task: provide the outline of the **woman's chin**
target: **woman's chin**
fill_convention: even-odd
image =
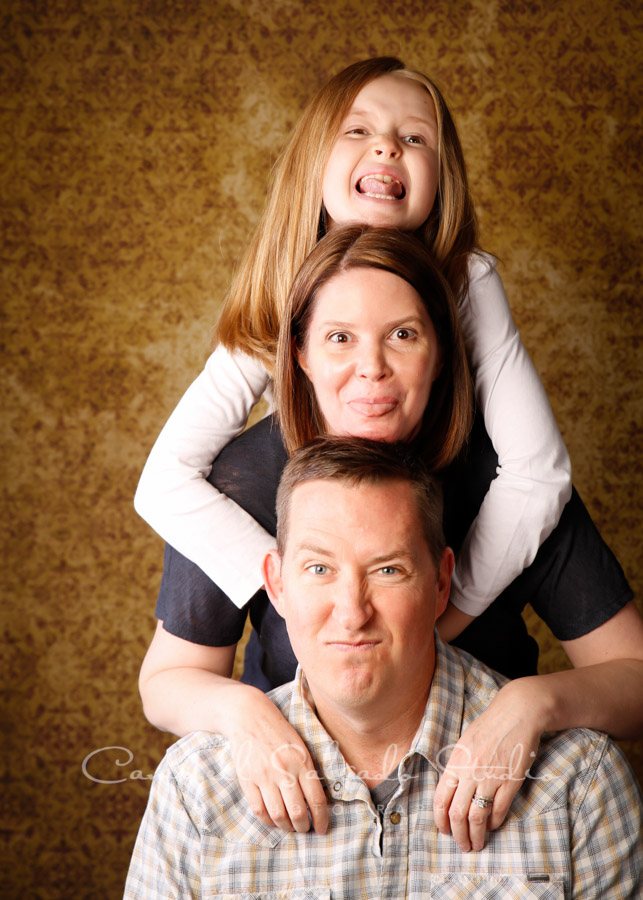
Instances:
[[[408,440],[411,436],[407,429],[401,427],[380,422],[371,421],[345,430],[342,434],[345,436],[389,443]]]

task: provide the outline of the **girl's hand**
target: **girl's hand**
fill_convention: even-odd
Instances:
[[[258,690],[250,689],[235,706],[235,713],[227,731],[235,766],[242,790],[253,812],[262,823],[269,826],[274,825],[286,831],[307,832],[311,822],[317,834],[325,834],[328,824],[327,800],[319,777],[307,748],[298,734],[273,703]]]
[[[483,849],[487,830],[494,830],[502,824],[537,752],[540,736],[544,729],[540,725],[542,720],[538,705],[544,692],[537,687],[537,680],[530,677],[510,682],[502,688],[484,712],[469,725],[452,751],[437,787],[434,798],[434,817],[436,825],[442,834],[452,834],[462,852]],[[482,808],[472,802],[474,796],[493,799],[493,806]]]

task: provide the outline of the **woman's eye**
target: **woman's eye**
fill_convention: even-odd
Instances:
[[[415,336],[415,332],[410,329],[406,328],[399,328],[394,330],[392,336],[398,340],[406,341],[411,339]]]
[[[336,343],[346,343],[351,339],[347,333],[334,333],[329,336],[329,341]]]
[[[425,142],[423,138],[418,135],[409,135],[401,139],[405,142],[410,143],[424,144]]]
[[[308,567],[308,572],[314,575],[325,575],[329,573],[330,569],[326,566],[322,564],[315,564]]]

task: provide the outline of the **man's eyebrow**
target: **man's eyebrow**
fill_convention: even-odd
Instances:
[[[397,549],[375,557],[368,561],[370,565],[375,565],[395,561],[414,562],[414,557],[407,549]]]
[[[307,542],[303,542],[296,545],[294,553],[307,552],[311,552],[318,555],[330,556],[334,555],[332,550]]]

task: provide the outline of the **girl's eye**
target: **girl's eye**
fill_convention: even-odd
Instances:
[[[362,127],[355,127],[347,129],[346,133],[350,135],[351,134],[358,134],[363,135],[367,133],[366,129]]]
[[[330,570],[328,567],[322,564],[314,564],[309,566],[307,570],[310,573],[314,575],[325,575],[329,574]]]
[[[346,343],[350,340],[350,336],[346,333],[343,333],[334,333],[329,336],[329,341],[340,344]]]
[[[424,144],[425,142],[423,138],[418,135],[409,135],[401,139],[405,142],[410,143]]]

